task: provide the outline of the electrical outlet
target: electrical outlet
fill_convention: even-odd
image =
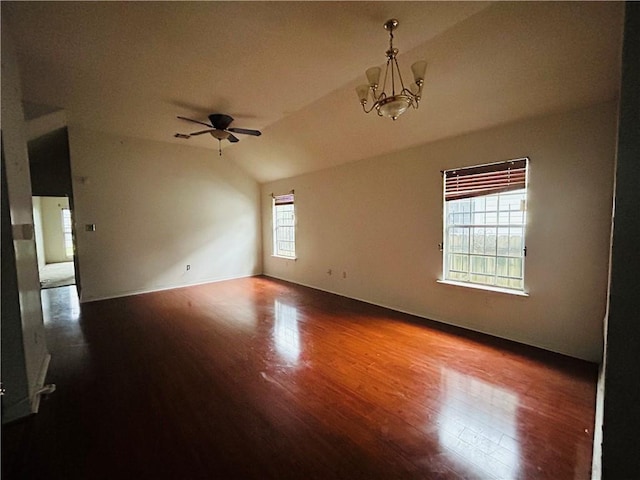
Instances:
[[[189,271],[191,268],[190,264],[187,264],[186,266],[186,270]]]

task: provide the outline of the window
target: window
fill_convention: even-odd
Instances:
[[[444,171],[444,280],[524,291],[524,261],[526,253],[525,239],[527,178],[528,158],[454,170]]]
[[[73,257],[72,225],[71,212],[69,208],[62,208],[61,212],[62,214],[62,220],[64,240],[65,253],[68,258]]]
[[[288,258],[295,258],[295,222],[294,199],[294,192],[285,195],[273,196],[273,255]]]

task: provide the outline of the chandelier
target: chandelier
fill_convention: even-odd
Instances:
[[[379,116],[389,117],[395,120],[410,107],[417,109],[421,98],[427,62],[423,61],[416,62],[411,67],[415,82],[411,85],[409,89],[405,87],[398,64],[397,57],[399,50],[393,47],[393,32],[398,26],[399,22],[395,19],[390,19],[383,26],[389,33],[389,48],[386,52],[387,60],[382,87],[379,91],[379,83],[381,72],[381,67],[372,67],[365,71],[369,83],[355,88],[359,99],[365,113],[369,113],[375,109]],[[369,99],[370,92],[373,103],[368,110],[366,106]],[[388,81],[390,85],[390,93],[386,91]]]

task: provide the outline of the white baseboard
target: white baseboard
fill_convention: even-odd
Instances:
[[[422,319],[482,334],[492,337],[502,339],[559,354],[586,361],[593,363],[598,363],[592,359],[586,358],[568,352],[562,351],[552,346],[538,343],[526,338],[518,338],[507,335],[501,335],[476,327],[454,323],[434,316],[428,316],[423,313],[408,310],[369,300],[326,289],[270,274],[263,273],[264,276],[288,282],[332,294],[351,299],[397,312],[413,316]]]
[[[248,278],[262,275],[262,273],[257,273],[255,274],[250,274],[238,276],[212,279],[207,279],[192,283],[147,289],[118,292],[111,295],[98,296],[86,298],[81,292],[80,303],[87,303],[97,301],[106,300],[144,294],[190,287],[207,284],[244,278]]]

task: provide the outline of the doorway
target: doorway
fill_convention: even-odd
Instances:
[[[74,243],[72,213],[68,197],[38,196],[32,196],[35,239],[41,289],[73,285],[76,285],[74,257],[75,248]]]

